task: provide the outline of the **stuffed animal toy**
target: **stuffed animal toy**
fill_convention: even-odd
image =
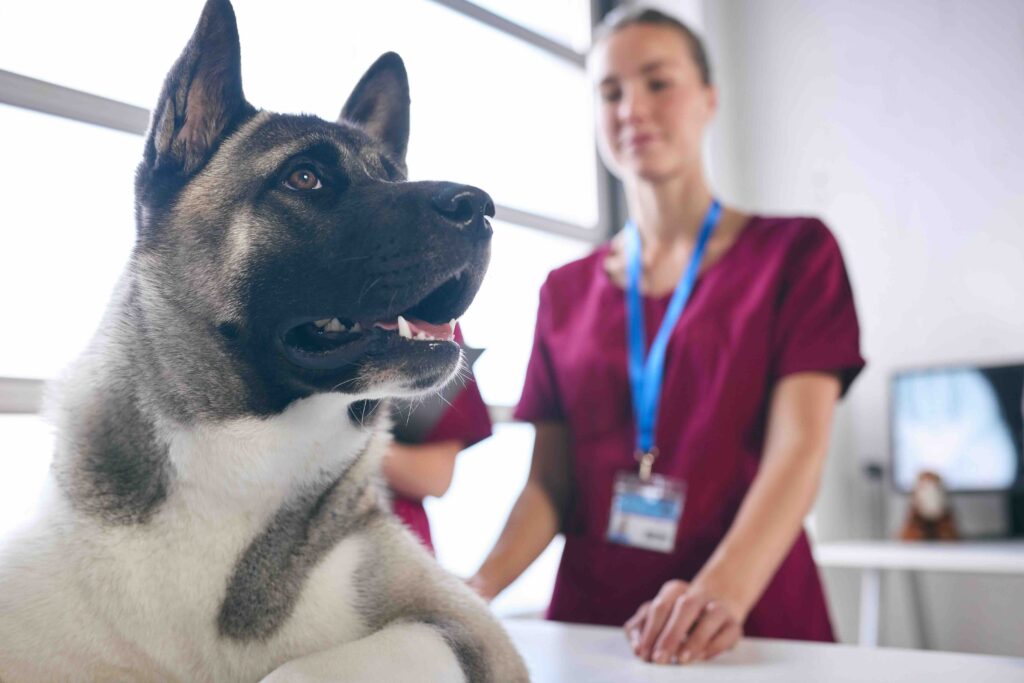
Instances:
[[[948,493],[939,475],[931,471],[922,471],[918,476],[911,494],[910,507],[907,518],[900,533],[900,538],[904,540],[954,540],[959,538]]]

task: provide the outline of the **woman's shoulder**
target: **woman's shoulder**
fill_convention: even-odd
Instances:
[[[760,236],[763,240],[781,244],[788,244],[799,242],[834,239],[831,231],[820,218],[809,216],[775,216],[751,215],[745,230],[752,231]]]
[[[840,244],[831,230],[820,218],[804,216],[756,216],[750,219],[746,228],[749,248],[745,249],[745,257],[741,259],[740,268],[755,267],[761,272],[774,272],[786,282],[807,277],[819,277],[824,273],[845,273],[846,267]]]
[[[769,216],[755,215],[750,218],[745,227],[746,238],[757,245],[756,251],[760,259],[774,255],[784,259],[795,255],[838,250],[838,243],[833,233],[820,218],[805,216]]]

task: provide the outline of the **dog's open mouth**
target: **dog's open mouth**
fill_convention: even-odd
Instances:
[[[349,363],[372,348],[381,347],[412,350],[417,349],[427,350],[431,345],[454,344],[456,317],[463,312],[464,285],[460,277],[454,276],[417,303],[401,312],[377,317],[350,317],[340,316],[293,320],[282,326],[279,339],[283,353],[290,362],[301,367],[314,370],[333,370]]]

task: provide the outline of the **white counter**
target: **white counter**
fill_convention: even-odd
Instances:
[[[964,540],[958,541],[911,542],[896,540],[850,541],[821,543],[813,546],[814,557],[819,567],[858,569],[861,578],[858,641],[860,645],[871,646],[879,643],[879,625],[882,595],[882,573],[886,571],[937,572],[1007,575],[1024,575],[1024,541],[1017,539],[985,542]]]
[[[734,650],[712,661],[684,666],[652,665],[634,657],[620,628],[570,625],[547,621],[507,619],[503,622],[529,666],[534,683],[647,683],[691,681],[706,683],[747,681],[761,683],[841,683],[866,681],[892,683],[913,682],[942,683],[1024,683],[1024,659],[992,656],[883,648],[864,648],[851,646],[778,640],[745,638]]]

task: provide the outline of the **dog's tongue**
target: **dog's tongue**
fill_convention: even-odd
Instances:
[[[420,320],[414,319],[406,319],[413,337],[422,332],[437,339],[449,341],[454,340],[454,332],[450,323],[435,324]],[[388,330],[397,330],[399,326],[397,319],[393,321],[377,321],[373,326]]]

